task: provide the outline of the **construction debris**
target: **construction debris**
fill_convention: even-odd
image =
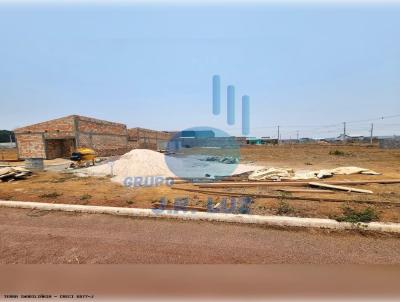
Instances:
[[[202,194],[222,196],[229,197],[241,197],[264,198],[280,199],[295,200],[316,201],[321,202],[343,202],[364,204],[385,205],[389,205],[393,206],[400,207],[400,202],[396,202],[376,200],[361,200],[337,198],[316,197],[302,196],[286,196],[270,194],[247,193],[231,192],[218,191],[210,190],[194,189],[175,187],[175,186],[171,189],[198,193]]]
[[[222,188],[237,187],[241,187],[274,186],[309,186],[309,182],[305,181],[268,181],[264,182],[260,181],[258,182],[227,182],[205,183],[193,183],[197,186],[203,188],[221,187]],[[362,181],[358,180],[352,181],[324,181],[323,184],[342,185],[359,185],[375,183],[378,184],[393,184],[400,183],[400,179],[378,179],[374,180],[366,180]]]
[[[320,194],[318,193],[328,194],[332,194],[336,192],[329,190],[307,189],[305,189],[299,188],[301,189],[293,188],[284,188],[282,189],[277,189],[276,191],[284,192],[289,193],[315,193]]]
[[[268,169],[263,169],[255,171],[248,176],[249,181],[250,180],[267,180],[265,179],[272,180],[278,180],[278,181],[282,179],[290,179],[292,178],[294,174],[294,170],[292,169],[276,168],[266,168]]]
[[[250,174],[248,177],[249,180],[274,180],[278,181],[285,180],[299,180],[316,179],[320,179],[330,177],[334,175],[351,175],[355,174],[374,175],[379,175],[381,174],[369,169],[356,167],[340,167],[332,169],[326,169],[314,171],[294,171],[294,169],[284,168],[275,168],[270,168],[257,170]]]
[[[6,167],[4,168],[0,168],[0,181],[5,182],[17,180],[25,178],[25,177],[30,175],[33,173],[29,170],[21,167]]]
[[[205,159],[205,161],[215,161],[220,163],[231,164],[238,164],[239,162],[239,158],[235,157],[224,157],[214,156],[210,156]]]
[[[309,185],[315,187],[325,188],[339,190],[348,192],[352,192],[363,193],[371,194],[374,193],[370,190],[366,190],[348,187],[321,183],[315,182],[310,182]]]

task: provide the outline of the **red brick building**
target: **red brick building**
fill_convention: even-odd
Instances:
[[[140,148],[143,149],[149,149],[156,150],[165,149],[166,145],[168,141],[172,136],[174,132],[159,131],[141,128],[137,127],[137,128],[128,129],[128,145],[130,149]]]
[[[14,130],[16,137],[19,159],[32,158],[37,158],[52,159],[62,157],[69,157],[75,148],[86,147],[94,149],[99,156],[119,155],[128,152],[128,137],[126,125],[77,115],[69,116],[36,124],[20,128]]]

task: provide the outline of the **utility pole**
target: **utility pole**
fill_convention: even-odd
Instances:
[[[346,122],[343,122],[343,139],[341,140],[346,141]]]
[[[297,138],[297,142],[299,142],[299,130],[297,130],[296,134]]]
[[[279,145],[280,137],[280,127],[278,124],[277,129],[277,141]]]
[[[373,135],[374,125],[375,124],[371,123],[370,136],[370,142],[371,146],[373,142]]]

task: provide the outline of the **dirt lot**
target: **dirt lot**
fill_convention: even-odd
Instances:
[[[163,197],[172,203],[175,198],[189,198],[189,204],[193,206],[206,207],[208,197],[212,197],[215,204],[224,197],[205,194],[174,190],[166,186],[154,188],[127,188],[112,182],[107,177],[99,178],[81,178],[74,175],[49,171],[37,174],[30,178],[25,180],[6,183],[0,183],[0,199],[57,203],[100,205],[149,208]],[[301,145],[283,145],[279,146],[246,146],[241,149],[242,162],[253,162],[260,165],[279,167],[288,167],[311,170],[325,168],[334,168],[340,166],[356,166],[373,169],[383,174],[378,176],[359,175],[343,176],[335,176],[330,180],[362,180],[400,178],[400,150],[382,150],[377,147],[363,146]],[[375,193],[369,195],[343,192],[332,194],[299,193],[283,194],[278,199],[262,198],[255,199],[250,209],[252,214],[271,215],[279,214],[292,216],[332,218],[342,214],[345,205],[360,210],[370,207],[377,213],[380,221],[400,222],[400,207],[396,205],[379,204],[380,201],[400,202],[400,184],[383,185],[379,184],[354,186],[371,190]],[[227,192],[242,192],[278,194],[275,187],[257,187],[253,188],[228,189]],[[303,200],[289,200],[286,196],[296,196],[344,199],[346,202],[330,202]],[[372,205],[354,203],[353,201],[373,200],[379,202]],[[195,188],[189,184],[179,186],[185,188]],[[340,150],[340,155],[331,155],[336,150]],[[282,204],[286,205],[282,212]]]
[[[209,264],[221,263],[298,264],[400,264],[400,240],[396,237],[386,235],[378,237],[374,236],[361,236],[350,232],[340,233],[325,231],[290,231],[244,225],[159,219],[139,219],[106,215],[53,212],[18,209],[0,209],[0,263],[39,264],[47,263],[60,264],[109,263],[126,264],[130,263]]]

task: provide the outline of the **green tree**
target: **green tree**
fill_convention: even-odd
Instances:
[[[10,142],[10,136],[11,134],[11,138],[14,143],[15,141],[15,136],[13,132],[8,130],[0,130],[0,143],[3,143]]]

